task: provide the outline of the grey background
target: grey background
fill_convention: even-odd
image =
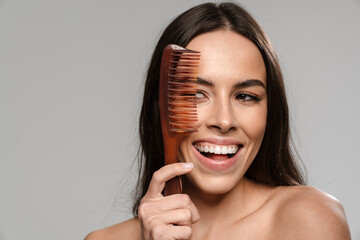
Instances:
[[[81,239],[89,232],[124,220],[130,216],[130,192],[133,186],[136,167],[134,160],[138,143],[136,130],[145,70],[154,45],[162,30],[175,16],[200,2],[192,0],[173,1],[167,0],[158,1],[72,0],[1,0],[0,5],[0,240],[25,239]],[[278,53],[286,81],[296,146],[308,170],[309,183],[333,195],[343,203],[354,239],[360,239],[359,180],[360,159],[359,154],[360,116],[359,112],[360,62],[360,2],[355,0],[311,0],[296,1],[282,0],[265,1],[247,0],[241,2],[257,19],[270,37]]]

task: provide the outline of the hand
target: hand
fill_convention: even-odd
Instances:
[[[192,232],[191,225],[199,220],[200,216],[197,209],[187,194],[175,194],[164,197],[162,194],[165,184],[165,182],[174,177],[182,175],[191,171],[194,165],[190,163],[175,163],[164,166],[154,173],[150,182],[148,190],[144,197],[141,200],[138,212],[138,216],[141,224],[142,234],[142,240],[155,240],[190,239]]]

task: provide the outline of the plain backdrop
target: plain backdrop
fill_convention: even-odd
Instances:
[[[202,1],[187,0],[135,1],[103,0],[0,0],[0,240],[34,239],[55,240],[83,239],[90,231],[117,223],[131,217],[131,193],[136,177],[136,164],[135,157],[138,144],[137,125],[146,68],[155,43],[165,26],[177,15]],[[245,0],[240,2],[257,19],[271,39],[278,54],[284,73],[291,112],[291,119],[295,144],[303,161],[307,168],[309,184],[325,191],[339,199],[344,204],[353,239],[360,239],[359,175],[360,165],[359,149],[360,123],[359,99],[360,77],[360,2],[356,0],[305,0],[301,1],[283,0]]]

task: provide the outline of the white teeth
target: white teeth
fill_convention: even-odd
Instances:
[[[212,145],[209,149],[210,154],[211,153],[214,153],[214,147]]]
[[[215,154],[220,154],[221,152],[221,150],[219,146],[216,146],[215,149]]]
[[[228,154],[228,150],[227,147],[223,146],[221,149],[221,154]]]
[[[239,147],[236,145],[223,146],[223,145],[210,145],[201,144],[203,145],[197,144],[193,145],[201,152],[206,152],[204,153],[210,152],[208,153],[223,154],[223,155],[230,154],[234,154],[238,151]]]

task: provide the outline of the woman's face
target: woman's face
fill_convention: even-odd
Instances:
[[[188,49],[201,51],[201,57],[198,78],[197,106],[198,122],[198,132],[190,134],[181,142],[179,154],[180,161],[194,163],[194,169],[187,175],[188,179],[200,189],[206,193],[219,194],[228,192],[241,181],[246,171],[256,156],[261,145],[265,130],[267,113],[266,78],[266,69],[260,52],[254,43],[241,35],[229,30],[218,30],[197,36],[187,45]]]

